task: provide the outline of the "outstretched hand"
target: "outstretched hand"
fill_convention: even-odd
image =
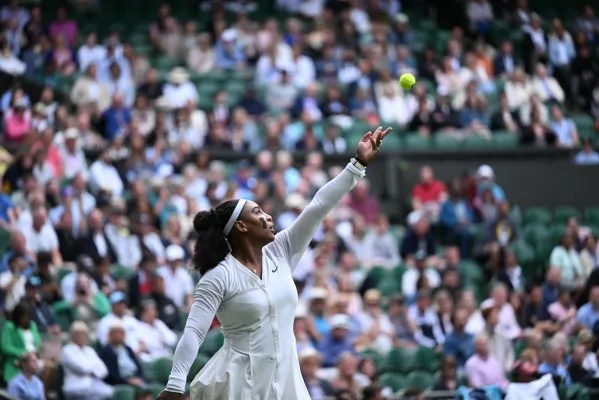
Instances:
[[[384,131],[382,127],[378,127],[374,132],[374,133],[370,131],[365,134],[358,144],[356,152],[356,157],[360,162],[368,163],[372,161],[376,156],[382,144],[383,139],[392,131],[391,127],[386,128]]]

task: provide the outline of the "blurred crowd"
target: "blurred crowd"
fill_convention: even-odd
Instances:
[[[585,113],[599,121],[597,45],[599,21],[587,6],[568,32],[560,20],[543,21],[521,0],[510,9],[485,0],[470,0],[462,10],[450,10],[447,18],[457,20],[441,49],[418,46],[422,41],[400,1],[277,1],[277,10],[292,15],[281,24],[274,18],[257,24],[251,17],[261,4],[243,0],[199,5],[212,18],[202,29],[192,20],[178,20],[166,2],[145,34],[150,49],[137,48],[114,32],[103,38],[93,32],[84,36],[64,5],[49,24],[39,6],[25,7],[14,0],[0,10],[4,33],[0,39],[0,71],[46,84],[35,102],[19,80],[0,97],[4,133],[0,153],[0,242],[5,248],[0,263],[0,290],[4,315],[0,345],[3,376],[9,393],[20,399],[64,398],[73,399],[152,398],[164,385],[173,350],[191,304],[196,276],[187,266],[192,247],[191,222],[195,213],[234,197],[254,200],[275,217],[278,231],[289,226],[320,187],[339,173],[341,166],[324,167],[326,154],[351,154],[356,143],[343,133],[360,121],[366,128],[389,122],[423,137],[490,138],[499,130],[517,136],[522,143],[582,149],[575,159],[579,164],[599,163],[593,139],[582,140],[570,112]],[[294,275],[301,298],[294,326],[302,372],[313,399],[373,399],[421,396],[427,389],[454,394],[459,390],[508,391],[510,382],[525,384],[551,374],[556,387],[582,396],[599,378],[597,355],[599,293],[597,228],[599,213],[571,212],[562,219],[518,212],[490,165],[482,165],[469,176],[441,183],[427,166],[410,196],[412,211],[400,225],[392,225],[364,179],[324,221]],[[510,41],[490,41],[490,25],[498,18],[522,35],[518,52]],[[204,93],[198,83],[219,76],[246,83]],[[402,91],[396,77],[408,72],[416,74],[420,83],[410,92]],[[216,159],[211,151],[251,153],[252,157],[232,163]],[[444,2],[430,2],[419,17],[446,13]],[[69,77],[69,102],[57,102],[59,83]],[[165,71],[150,61],[155,55],[177,61]],[[74,1],[78,7],[101,6],[101,2]],[[560,235],[544,235],[553,220]],[[307,151],[304,163],[298,163],[294,151]],[[219,336],[216,319],[212,335]]]

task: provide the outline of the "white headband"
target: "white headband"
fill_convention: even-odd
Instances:
[[[239,216],[242,211],[245,204],[246,204],[247,200],[241,199],[240,199],[237,204],[235,208],[228,221],[223,230],[224,236],[228,236],[234,224],[237,220]]]

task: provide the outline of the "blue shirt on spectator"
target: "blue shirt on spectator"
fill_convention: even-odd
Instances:
[[[595,324],[599,319],[599,312],[593,309],[593,305],[589,302],[584,305],[578,310],[577,315],[577,320],[579,324],[591,330],[592,330]]]
[[[551,304],[558,300],[560,288],[559,287],[555,287],[546,282],[542,285],[542,308],[546,311],[550,304]]]
[[[556,122],[555,120],[550,123],[550,129],[554,132],[557,137],[558,143],[562,145],[569,146],[574,146],[574,132],[576,132],[576,128],[572,120],[564,118]]]
[[[127,108],[122,108],[118,109],[113,107],[111,107],[104,112],[103,116],[105,123],[105,139],[112,140],[121,133],[121,131],[129,125],[131,121],[131,111]]]
[[[35,374],[31,379],[27,379],[23,374],[19,374],[8,383],[8,393],[12,396],[20,400],[45,400],[44,390],[44,386],[42,382]]]
[[[12,100],[13,92],[11,89],[3,94],[0,100],[0,105],[1,111],[5,112],[6,111],[10,109]],[[31,103],[30,104],[30,99],[27,94],[24,94],[23,99],[24,103],[27,108],[30,107]]]
[[[599,153],[595,151],[588,152],[582,151],[576,155],[575,159],[575,163],[579,165],[595,165],[599,164]]]
[[[232,48],[228,49],[223,42],[218,42],[215,47],[215,62],[218,67],[224,69],[234,69],[236,66],[244,61],[244,54],[242,48],[235,44],[231,44]]]
[[[443,349],[444,356],[453,356],[460,366],[464,366],[468,358],[474,354],[474,335],[467,333],[459,333],[453,330],[446,338]]]
[[[323,367],[326,368],[334,367],[336,364],[338,358],[342,353],[347,352],[352,352],[352,343],[351,339],[348,334],[344,340],[338,340],[334,338],[331,333],[322,339],[318,344],[317,349],[322,353],[323,359]]]
[[[564,382],[568,386],[572,384],[571,378],[568,371],[565,366],[559,364],[555,365],[551,365],[546,362],[542,362],[537,371],[542,375],[549,374],[559,377],[563,378]]]
[[[506,197],[504,190],[497,183],[493,182],[485,181],[487,182],[482,182],[478,184],[477,191],[479,198],[485,190],[490,190],[494,197],[497,202],[505,201]]]
[[[34,259],[27,254],[21,255],[27,264],[27,267],[23,271],[23,276],[27,277],[31,276],[34,270],[36,263]],[[9,250],[4,255],[0,261],[0,273],[6,272],[9,268],[8,263],[10,259],[13,255],[13,251]]]
[[[443,203],[440,213],[440,221],[441,225],[448,227],[454,227],[463,221],[471,223],[473,220],[473,213],[471,207],[463,200],[459,199],[458,201],[449,200]]]
[[[6,194],[2,193],[1,195],[0,193],[0,220],[1,220],[8,223],[9,221],[9,210],[13,209],[14,207],[13,203],[10,197]]]

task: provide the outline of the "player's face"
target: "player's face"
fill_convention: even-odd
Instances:
[[[249,201],[245,204],[242,217],[237,223],[237,228],[240,232],[249,236],[252,240],[264,245],[273,241],[275,236],[275,230],[273,221],[271,216],[265,212],[258,204]]]

